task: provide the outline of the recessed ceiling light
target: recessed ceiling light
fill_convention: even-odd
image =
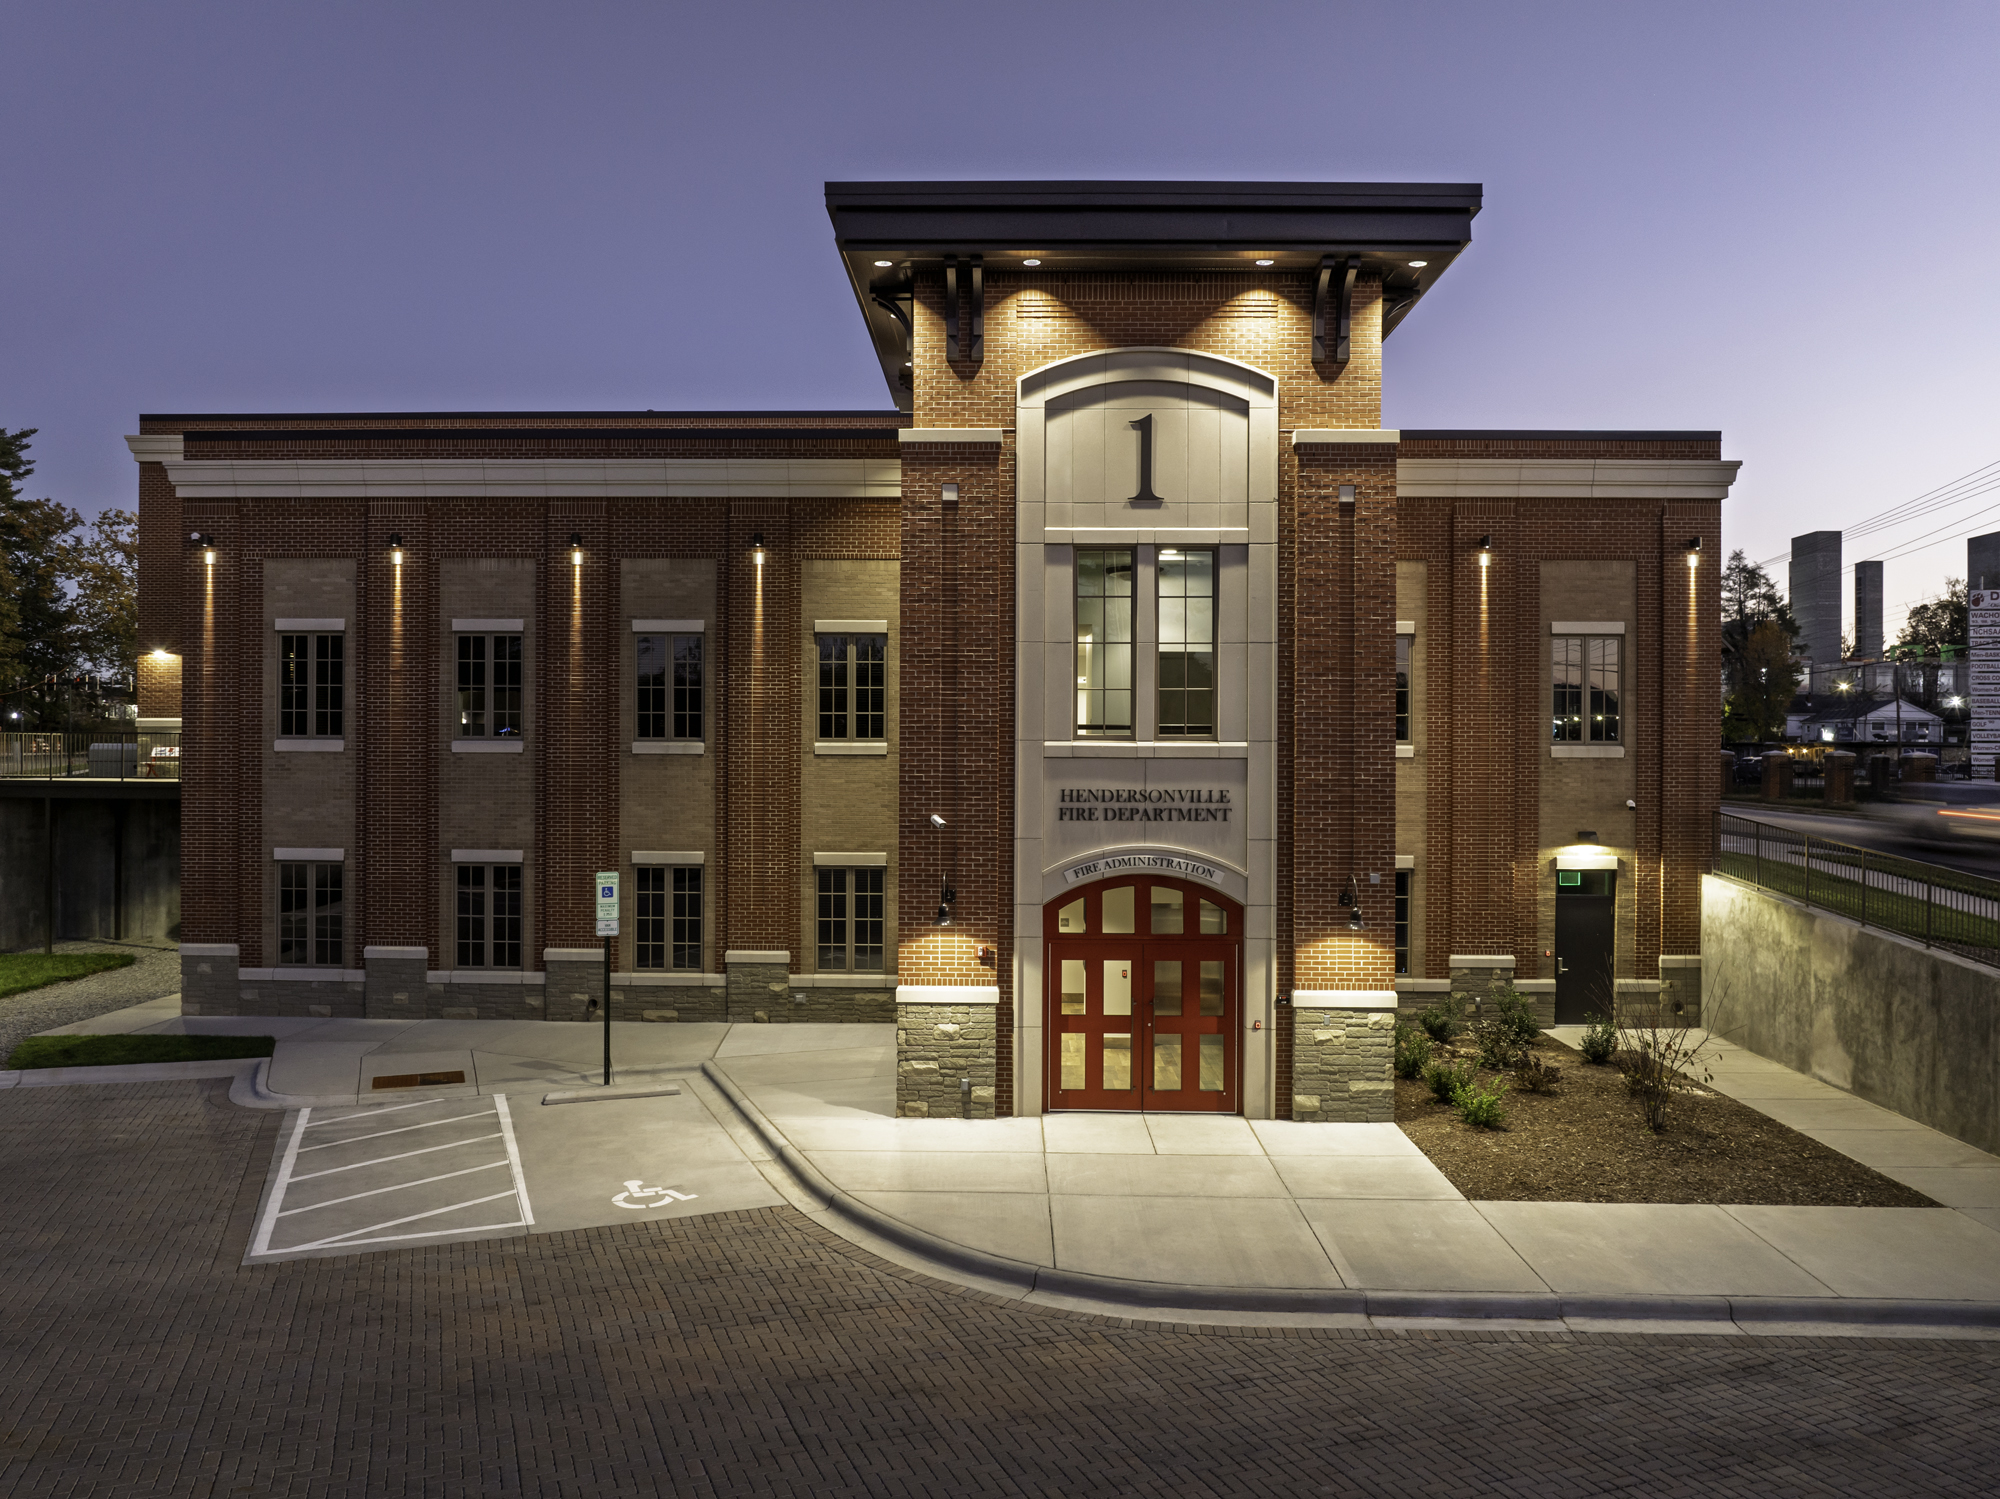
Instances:
[[[1256,265],[1262,267],[1270,266],[1274,264],[1274,260],[1269,258],[1262,258],[1255,261]]]
[[[1022,261],[1022,265],[1026,267],[1036,267],[1040,265],[1041,261],[1035,258],[1027,258]]]
[[[892,262],[888,260],[876,260],[874,263],[875,267],[886,268],[891,266]]]
[[[1412,268],[1422,268],[1427,266],[1428,262],[1424,260],[1414,260],[1407,263]]]

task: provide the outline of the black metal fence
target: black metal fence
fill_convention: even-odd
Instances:
[[[89,778],[94,779],[180,779],[182,735],[177,731],[140,730],[75,733],[0,732],[0,778],[21,779]]]
[[[1717,822],[1713,868],[1717,872],[1860,922],[2000,968],[2000,881],[1805,834],[1794,829],[1720,813]]]

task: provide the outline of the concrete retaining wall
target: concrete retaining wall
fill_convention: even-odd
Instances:
[[[1991,1152],[2000,1150],[2000,972],[1712,874],[1703,880],[1703,979],[1700,1003],[1708,1029],[1732,1042]]]

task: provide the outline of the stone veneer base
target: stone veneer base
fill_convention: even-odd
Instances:
[[[996,1117],[997,1007],[991,1004],[916,1004],[897,1004],[897,1084],[896,1111],[899,1116],[991,1119]]]
[[[1365,1122],[1394,1122],[1393,1042],[1396,1013],[1393,1009],[1348,1009],[1315,1007],[1294,1009],[1294,1031],[1292,1120],[1302,1122],[1356,1123]]]

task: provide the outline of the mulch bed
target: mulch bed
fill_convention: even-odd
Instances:
[[[1562,1070],[1561,1082],[1553,1093],[1533,1094],[1509,1081],[1503,1129],[1487,1130],[1466,1125],[1420,1081],[1396,1080],[1396,1121],[1450,1182],[1471,1200],[1831,1206],[1932,1207],[1933,1200],[1731,1098],[1697,1085],[1673,1098],[1665,1133],[1653,1135],[1615,1066],[1588,1064],[1579,1053],[1545,1036],[1533,1043],[1536,1056]],[[1473,1055],[1471,1048],[1459,1046],[1452,1059]]]

